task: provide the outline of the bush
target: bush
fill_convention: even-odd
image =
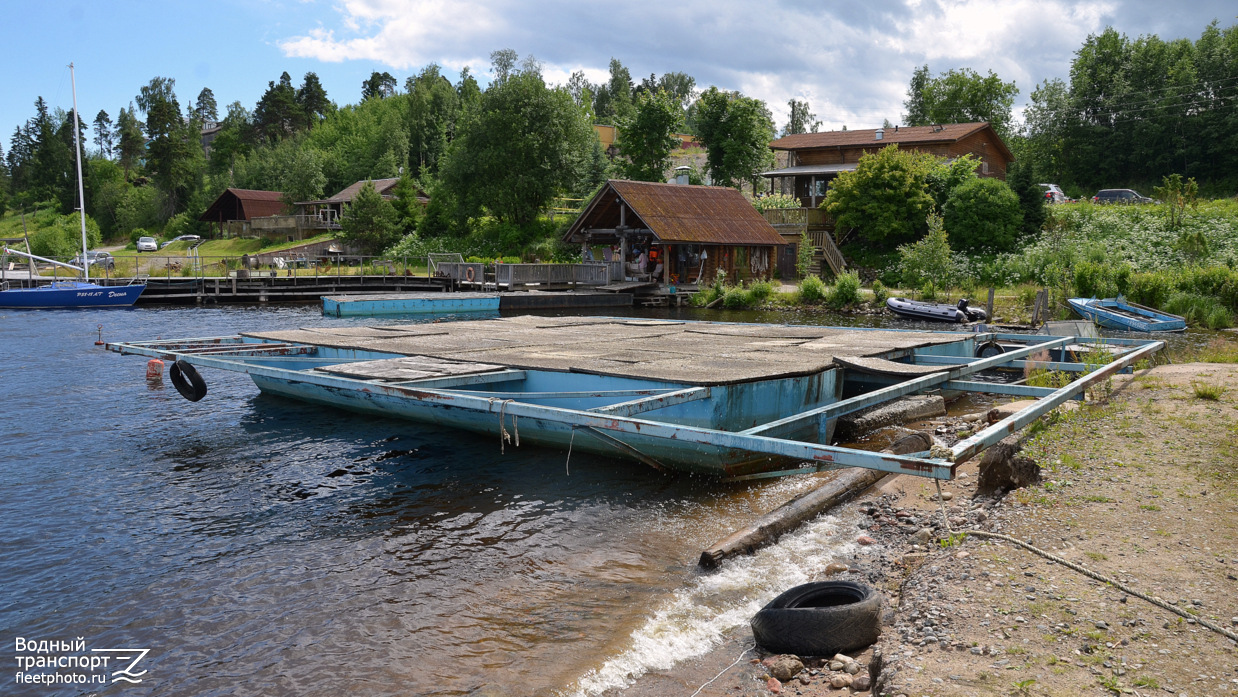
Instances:
[[[827,296],[827,288],[824,282],[818,276],[807,276],[798,283],[798,295],[800,302],[808,304],[816,304],[825,300]]]
[[[929,232],[925,237],[916,242],[900,246],[898,250],[903,284],[909,288],[922,288],[928,281],[949,288],[954,285],[958,272],[941,216],[931,212],[928,217]]]
[[[1019,199],[1004,182],[991,178],[977,178],[965,182],[952,191],[943,209],[946,225],[954,241],[963,248],[973,250],[984,248],[1005,251],[1013,247],[1023,221],[1023,216]]]
[[[760,280],[754,280],[749,283],[748,292],[751,303],[754,305],[762,303],[769,299],[773,293],[774,287],[771,282]]]
[[[44,226],[30,234],[31,253],[36,255],[57,258],[70,258],[80,253],[82,245],[80,221],[79,215],[75,213],[67,215],[53,215]],[[101,243],[102,237],[98,227],[92,218],[87,215],[87,242],[89,247],[93,248]]]
[[[1203,326],[1213,329],[1222,329],[1233,325],[1233,314],[1216,299],[1218,298],[1183,292],[1172,294],[1162,309],[1168,312],[1183,316],[1189,324]]]
[[[752,202],[754,206],[758,211],[762,211],[774,209],[785,209],[802,208],[801,203],[797,197],[780,193],[778,194],[771,194],[756,198]]]
[[[889,296],[888,290],[879,278],[872,283],[872,290],[875,304],[880,305],[878,306],[884,305]]]
[[[838,276],[829,295],[828,304],[835,309],[842,309],[859,304],[861,283],[857,272],[849,271]]]

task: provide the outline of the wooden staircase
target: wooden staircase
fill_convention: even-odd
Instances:
[[[809,269],[810,274],[819,276],[827,268],[836,276],[844,272],[846,268],[845,261],[833,238],[834,223],[832,218],[820,209],[806,208],[794,208],[790,209],[775,209],[764,211],[763,216],[785,238],[793,238],[796,242],[806,232],[812,241],[814,253]]]

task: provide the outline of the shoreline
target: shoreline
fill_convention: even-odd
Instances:
[[[836,689],[828,681],[838,674],[816,660],[805,660],[805,670],[786,681],[770,682],[773,661],[759,649],[740,652],[753,644],[748,626],[738,628],[708,654],[638,678],[630,687],[606,694],[632,697],[699,692],[700,697],[731,695],[1009,695],[1150,695],[1165,691],[1192,696],[1238,694],[1238,642],[1007,542],[969,537],[947,547],[936,541],[945,536],[932,482],[895,476],[833,512],[843,518],[858,512],[870,529],[857,531],[882,545],[876,563],[843,573],[849,579],[867,581],[888,599],[879,643],[852,657],[872,673],[873,690]],[[1167,365],[1116,379],[1110,401],[1056,416],[1044,427],[1033,427],[1023,450],[1041,466],[1041,482],[994,499],[972,498],[979,464],[974,460],[959,467],[959,478],[943,485],[952,527],[1005,533],[1205,617],[1232,631],[1238,631],[1238,473],[1233,454],[1238,446],[1238,366],[1222,364]],[[1217,401],[1192,395],[1193,385],[1203,381],[1223,388]],[[940,526],[923,546],[914,539],[920,523]]]

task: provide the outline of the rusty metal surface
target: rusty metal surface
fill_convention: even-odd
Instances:
[[[625,224],[631,228],[646,227],[662,242],[676,243],[748,246],[770,246],[786,244],[777,232],[739,191],[728,187],[717,187],[611,180],[587,206],[584,212],[564,235],[565,240],[579,239],[579,232],[590,229],[613,229],[620,224],[619,198],[628,206]]]
[[[200,217],[199,221],[212,222],[235,220],[248,220],[257,217],[280,215],[285,212],[286,206],[282,199],[283,192],[229,188],[222,193]]]
[[[841,147],[846,148],[879,146],[893,144],[952,143],[983,129],[991,127],[986,121],[957,124],[944,124],[937,126],[900,127],[897,131],[893,128],[884,129],[881,141],[875,138],[876,129],[864,129],[796,134],[785,136],[772,142],[769,146],[775,150],[792,150]]]

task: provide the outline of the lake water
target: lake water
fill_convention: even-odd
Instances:
[[[0,549],[0,640],[83,640],[88,649],[146,648],[141,683],[109,686],[19,685],[3,674],[6,694],[247,695],[590,695],[624,685],[631,676],[704,651],[726,630],[742,624],[770,598],[839,558],[866,553],[850,544],[857,521],[824,517],[778,545],[709,575],[694,566],[700,550],[813,482],[807,477],[739,485],[656,473],[641,464],[574,454],[568,469],[562,452],[510,447],[500,455],[497,431],[493,439],[262,396],[244,375],[204,369],[211,391],[201,403],[185,402],[167,382],[151,385],[144,378],[145,358],[118,356],[93,345],[101,322],[105,340],[199,337],[314,325],[392,323],[379,318],[325,319],[314,306],[25,312],[0,316],[0,518],[4,533]],[[708,313],[707,319],[828,323],[819,315]]]

